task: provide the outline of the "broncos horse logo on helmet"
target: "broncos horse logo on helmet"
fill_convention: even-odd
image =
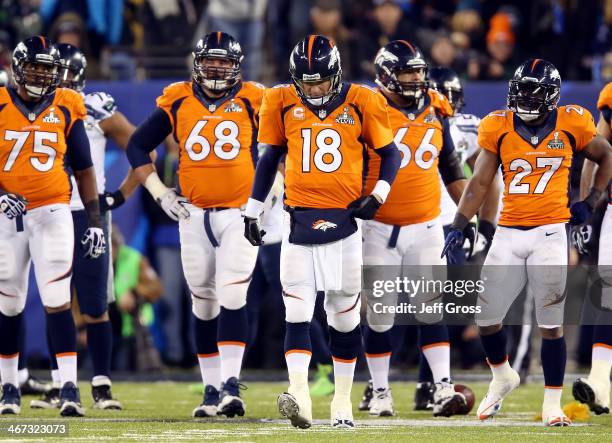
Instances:
[[[429,86],[447,97],[452,107],[454,112],[459,112],[465,104],[464,99],[464,91],[460,80],[457,74],[453,69],[445,67],[432,67],[428,73]]]
[[[547,114],[556,108],[560,97],[561,79],[559,72],[553,64],[543,59],[529,59],[518,67],[509,83],[509,90],[507,100],[508,109],[512,111],[525,121],[533,121]]]
[[[290,74],[298,95],[305,104],[316,107],[322,106],[329,102],[340,92],[342,85],[342,72],[339,50],[330,39],[321,35],[309,35],[296,44],[290,56]],[[304,90],[304,84],[311,83],[320,83],[330,80],[329,90],[325,94],[318,96],[311,96]]]
[[[16,84],[24,88],[29,97],[33,99],[39,99],[51,94],[55,91],[60,82],[60,62],[59,51],[56,46],[52,44],[50,40],[45,37],[39,36],[33,36],[19,43],[13,51],[12,60],[12,66],[13,77]]]
[[[61,74],[61,86],[81,92],[85,85],[85,73],[87,66],[87,62],[85,56],[81,50],[74,46],[66,43],[56,44],[60,54]]]
[[[215,92],[223,92],[233,87],[240,81],[241,75],[241,63],[244,57],[241,46],[235,38],[224,32],[211,32],[198,41],[193,52],[193,79],[199,85]],[[224,60],[229,62],[226,67],[211,62],[214,60]]]
[[[388,91],[402,96],[409,101],[417,102],[424,97],[429,86],[426,77],[428,66],[419,48],[407,41],[403,40],[396,40],[388,43],[379,50],[374,60],[377,85]],[[403,72],[421,72],[423,80],[413,81],[400,81],[397,76]]]

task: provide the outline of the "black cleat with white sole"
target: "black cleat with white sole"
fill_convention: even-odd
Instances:
[[[15,415],[20,413],[21,396],[18,388],[14,385],[6,383],[7,384],[2,385],[2,396],[0,399],[0,415],[4,415],[13,414]]]
[[[224,415],[229,418],[232,418],[236,416],[244,416],[245,412],[245,406],[244,402],[240,397],[240,389],[246,389],[246,386],[240,383],[236,377],[230,377],[222,386],[218,408],[218,415]]]
[[[60,388],[52,388],[46,392],[38,399],[31,400],[30,407],[34,409],[54,409],[60,407]]]
[[[85,411],[81,404],[79,389],[71,382],[66,382],[60,391],[60,415],[66,417],[81,417],[85,415]]]

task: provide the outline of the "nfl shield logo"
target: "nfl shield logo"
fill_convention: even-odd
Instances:
[[[211,104],[208,106],[208,110],[211,112],[215,112],[216,108],[216,105],[215,104]]]
[[[325,118],[327,114],[327,111],[323,109],[322,109],[318,111],[319,118]]]
[[[538,136],[532,136],[531,139],[531,143],[534,145],[538,144],[539,140]]]
[[[36,115],[33,113],[29,113],[28,116],[28,120],[32,122],[36,119]]]

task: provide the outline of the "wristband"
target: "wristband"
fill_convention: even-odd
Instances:
[[[592,210],[596,206],[602,194],[602,191],[600,191],[592,187],[588,195],[584,200],[584,201]]]
[[[458,212],[457,213],[455,217],[451,226],[452,229],[456,229],[462,232],[467,227],[469,223],[469,219],[462,214]]]

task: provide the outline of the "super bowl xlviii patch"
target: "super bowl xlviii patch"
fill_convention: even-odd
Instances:
[[[343,112],[337,116],[335,120],[337,123],[353,125],[355,124],[355,121],[353,117],[349,112],[349,107],[347,106],[348,107],[344,107]]]
[[[424,119],[424,123],[433,123],[438,120],[433,109],[433,107],[430,107],[429,112]]]
[[[54,111],[54,107],[50,107],[49,114],[44,117],[43,117],[42,121],[45,123],[54,123],[56,124],[61,122],[59,118],[55,115]]]
[[[564,147],[564,143],[559,137],[559,132],[554,132],[554,136],[553,139],[548,142],[547,147],[550,149],[563,149]]]
[[[242,112],[243,110],[239,103],[238,103],[233,100],[231,100],[226,106],[224,109],[225,114],[226,113],[233,112]]]

